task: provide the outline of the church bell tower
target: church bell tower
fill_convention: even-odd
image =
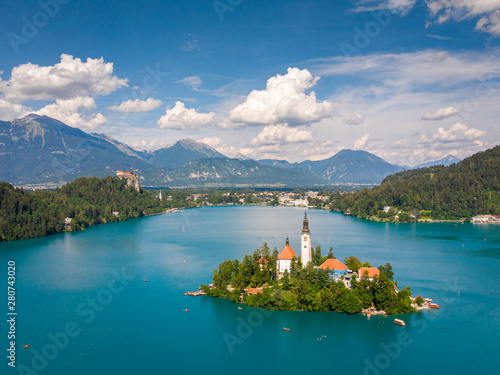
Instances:
[[[304,215],[303,225],[303,229],[301,235],[301,260],[303,268],[307,266],[307,263],[312,261],[312,255],[311,234],[308,226],[307,211]]]

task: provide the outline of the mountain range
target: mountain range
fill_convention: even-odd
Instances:
[[[115,174],[117,170],[133,171],[140,176],[142,185],[156,187],[216,185],[220,186],[245,185],[272,185],[305,186],[341,184],[379,184],[387,175],[401,171],[406,168],[388,162],[366,151],[354,150],[343,150],[328,159],[317,161],[304,161],[300,163],[290,163],[286,161],[266,159],[257,161],[243,158],[232,159],[227,157],[206,144],[188,139],[182,139],[166,147],[153,151],[139,151],[105,134],[90,134],[49,117],[32,114],[12,121],[0,121],[0,180],[19,185],[57,183],[67,182],[82,176],[91,176],[102,177]],[[444,159],[437,162],[445,163],[454,160]]]
[[[316,161],[311,161],[307,160],[300,163],[294,163],[292,164],[282,160],[265,159],[258,161],[261,165],[277,167],[298,169],[307,171],[327,183],[348,183],[371,184],[376,184],[381,182],[385,176],[402,171],[405,168],[389,163],[377,156],[365,151],[344,149],[327,159]]]
[[[439,165],[449,166],[453,164],[457,163],[461,161],[462,160],[452,155],[447,155],[447,156],[443,158],[436,161],[429,162],[420,164],[413,168],[411,169],[424,168],[430,167],[434,166]]]

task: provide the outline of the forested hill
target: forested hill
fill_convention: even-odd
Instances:
[[[385,217],[380,212],[384,206],[391,206],[398,210],[435,219],[451,219],[470,218],[475,215],[484,214],[500,215],[500,145],[490,149],[473,155],[456,164],[447,167],[439,166],[406,171],[397,173],[386,177],[381,185],[370,190],[366,189],[352,194],[339,196],[334,201],[332,208],[344,212],[349,208],[351,214],[361,217],[374,216]]]
[[[127,181],[109,176],[101,179],[93,177],[77,179],[66,185],[53,191],[38,190],[34,191],[26,191],[4,182],[0,182],[0,241],[6,241],[39,237],[58,233],[65,230],[65,218],[73,218],[67,230],[81,230],[90,225],[123,220],[148,214],[161,212],[163,209],[160,200],[144,189],[136,190],[131,186],[127,188]],[[112,212],[119,212],[119,217],[115,216]]]

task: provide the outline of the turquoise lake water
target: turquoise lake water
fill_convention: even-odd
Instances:
[[[441,309],[399,316],[407,322],[405,328],[394,324],[390,318],[315,312],[274,312],[246,307],[241,310],[228,300],[183,296],[185,290],[196,290],[200,283],[210,283],[212,270],[223,260],[241,258],[265,242],[281,251],[289,234],[292,249],[298,251],[304,210],[284,207],[239,206],[202,208],[93,227],[86,231],[0,244],[0,277],[2,281],[4,322],[0,331],[0,348],[7,354],[7,261],[16,261],[16,369],[9,367],[5,355],[0,364],[0,374],[257,374],[307,374],[320,373],[367,374],[411,374],[432,373],[451,374],[500,373],[499,345],[500,341],[500,226],[463,224],[384,224],[365,221],[322,210],[308,210],[313,245],[321,244],[325,255],[331,245],[337,258],[353,255],[376,266],[391,262],[400,287],[411,285],[413,294],[432,298],[440,304]]]

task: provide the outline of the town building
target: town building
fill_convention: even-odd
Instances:
[[[500,223],[500,216],[486,215],[477,215],[473,217],[472,216],[471,222],[474,223]]]
[[[305,193],[305,197],[316,198],[318,196],[318,192],[310,191],[309,191]]]

